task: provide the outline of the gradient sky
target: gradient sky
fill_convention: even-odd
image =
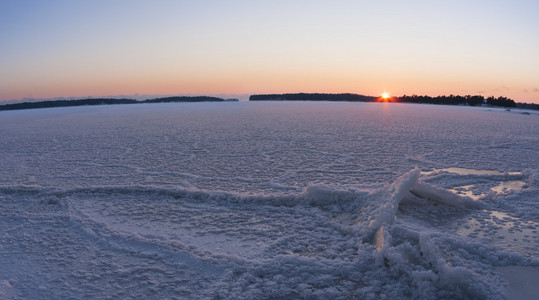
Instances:
[[[291,0],[279,1],[231,0],[155,1],[0,0],[0,100],[31,98],[74,97],[143,94],[236,94],[302,92],[349,92],[377,96],[386,91],[393,95],[412,94],[477,94],[509,97],[519,102],[539,102],[539,1],[458,0],[454,1],[323,1]]]

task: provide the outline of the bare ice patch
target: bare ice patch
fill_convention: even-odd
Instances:
[[[422,174],[427,175],[429,175],[440,172],[447,172],[456,174],[461,175],[502,175],[506,174],[506,173],[494,170],[484,170],[474,169],[455,167],[451,167],[449,168],[433,169],[432,171],[422,172]],[[521,173],[519,172],[507,172],[507,174],[513,175],[517,175]]]
[[[456,194],[470,198],[474,200],[478,200],[486,196],[490,193],[506,195],[513,192],[520,191],[527,187],[527,183],[522,179],[514,179],[517,177],[523,178],[524,174],[521,172],[502,172],[494,170],[484,170],[452,167],[450,168],[435,169],[431,171],[422,172],[422,175],[429,176],[434,176],[439,174],[448,173],[464,176],[479,176],[483,179],[480,183],[466,184],[459,184],[447,189]]]
[[[539,293],[539,266],[507,266],[505,267],[497,267],[496,270],[508,281],[509,285],[506,289],[506,295],[508,300],[517,299],[535,299]]]

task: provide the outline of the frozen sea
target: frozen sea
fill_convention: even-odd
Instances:
[[[525,114],[518,110],[403,104],[307,102],[241,102],[233,103],[183,103],[94,106],[0,112],[0,299],[140,298],[259,299],[532,299],[537,293],[539,268],[539,116],[536,111]]]

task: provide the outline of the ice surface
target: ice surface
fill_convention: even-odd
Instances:
[[[516,300],[521,299],[532,299],[536,298],[539,293],[539,267],[519,266],[509,266],[505,267],[500,267],[496,268],[499,272],[503,274],[510,284],[507,288],[507,299],[512,299]]]
[[[130,298],[197,298],[256,299],[260,298],[359,299],[498,299],[518,297],[514,287],[519,285],[510,271],[520,268],[535,270],[539,267],[539,116],[493,109],[415,105],[361,103],[183,103],[62,108],[6,112],[0,114],[0,299]]]

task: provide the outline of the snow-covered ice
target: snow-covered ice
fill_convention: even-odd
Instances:
[[[537,286],[514,274],[538,275],[539,263],[539,115],[499,109],[400,104],[308,102],[239,102],[235,103],[182,103],[81,107],[0,112],[0,299],[132,298],[293,299],[351,299],[468,299],[516,299],[538,294]]]

